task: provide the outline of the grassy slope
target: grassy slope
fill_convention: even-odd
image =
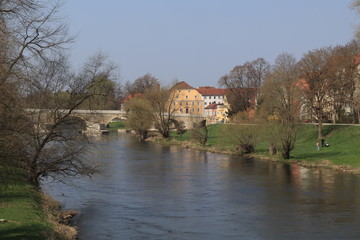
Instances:
[[[302,126],[298,133],[298,140],[292,155],[296,159],[306,161],[318,162],[322,160],[327,160],[336,165],[348,165],[356,168],[360,168],[360,127],[354,126],[324,126],[324,133],[326,141],[330,143],[330,147],[325,147],[318,151],[317,151],[315,146],[316,140],[316,130],[314,126]]]
[[[324,126],[323,130],[326,141],[330,143],[331,146],[327,148],[322,148],[318,152],[316,148],[317,136],[317,128],[313,125],[301,125],[297,132],[297,139],[295,147],[291,154],[293,160],[298,160],[310,164],[318,164],[326,160],[336,165],[348,165],[356,168],[360,168],[360,127],[354,126]],[[235,145],[232,136],[237,130],[238,126],[234,125],[210,125],[210,134],[207,146],[209,148],[222,150],[235,151]],[[274,138],[270,132],[255,126],[259,131],[259,139],[256,149],[256,154],[270,157],[268,154],[268,143],[265,139]],[[174,135],[175,139],[179,141],[190,141],[191,137],[189,131],[180,138],[180,137]],[[274,158],[281,159],[280,152]],[[279,142],[277,146],[281,146]]]
[[[12,184],[2,191],[0,198],[0,218],[5,219],[10,222],[0,223],[0,233],[1,239],[46,239],[46,233],[50,232],[51,228],[50,224],[46,222],[46,218],[42,210],[40,193],[30,186],[25,184]]]
[[[54,212],[49,212],[55,210],[54,202],[50,204],[48,200],[45,201],[43,195],[39,190],[21,180],[23,176],[15,174],[7,175],[3,174],[0,183],[0,219],[5,219],[7,222],[0,222],[0,239],[19,240],[25,239],[28,240],[63,239],[59,234],[54,232],[55,225],[49,222]],[[57,207],[57,212],[59,209],[57,205]],[[0,169],[1,172],[4,169]]]

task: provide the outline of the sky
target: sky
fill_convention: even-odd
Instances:
[[[71,62],[76,67],[80,67],[91,56],[100,51],[106,54],[119,68],[120,82],[132,81],[148,73],[156,77],[163,84],[170,84],[175,80],[184,81],[194,87],[205,86],[217,86],[218,79],[236,66],[261,57],[271,63],[282,53],[292,53],[298,60],[308,51],[329,46],[344,45],[353,39],[355,26],[360,23],[360,16],[350,9],[351,0],[187,0],[67,0],[61,13],[69,24],[70,32],[78,37],[71,49]]]

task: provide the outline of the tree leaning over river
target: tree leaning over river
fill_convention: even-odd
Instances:
[[[16,0],[14,1],[0,1],[0,87],[1,91],[0,116],[0,178],[8,178],[13,172],[6,169],[20,168],[26,174],[24,178],[34,185],[39,187],[39,182],[42,177],[49,176],[60,178],[81,174],[90,175],[96,171],[95,166],[87,156],[89,141],[79,141],[78,136],[63,134],[61,130],[62,126],[73,119],[72,112],[86,102],[93,103],[92,99],[98,99],[108,93],[107,88],[101,87],[114,77],[115,68],[103,54],[97,54],[87,62],[79,73],[75,73],[71,70],[66,52],[75,38],[67,33],[68,27],[58,15],[63,2],[56,0],[49,1],[33,0]],[[41,111],[26,112],[24,108],[40,108],[45,109],[49,112],[47,120],[42,119]],[[91,104],[85,104],[91,109]]]

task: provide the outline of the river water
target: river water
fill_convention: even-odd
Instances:
[[[98,150],[94,153],[97,160],[103,164],[104,172],[94,176],[92,180],[85,178],[78,178],[66,185],[58,183],[46,183],[45,189],[55,198],[61,202],[65,209],[74,209],[80,212],[73,222],[80,228],[80,236],[82,240],[133,239],[175,240],[196,239],[206,240],[239,239],[360,239],[360,176],[313,168],[309,169],[294,165],[287,165],[258,160],[246,160],[239,157],[194,150],[188,150],[175,146],[164,146],[148,142],[140,144],[135,137],[127,135],[115,135],[101,136],[98,145]]]

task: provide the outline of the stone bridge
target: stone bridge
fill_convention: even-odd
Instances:
[[[72,123],[76,122],[81,124],[81,130],[88,131],[100,131],[104,130],[104,126],[105,126],[110,122],[114,120],[121,120],[126,118],[126,112],[122,110],[73,110],[67,121]],[[32,118],[35,118],[43,124],[45,125],[54,123],[54,119],[65,115],[69,113],[69,109],[26,109],[26,110]]]
[[[122,110],[73,110],[67,121],[71,124],[72,123],[76,123],[81,124],[81,130],[89,132],[100,132],[104,130],[106,125],[110,122],[114,120],[122,120],[126,119],[126,112]],[[69,109],[25,109],[33,119],[35,119],[45,126],[48,124],[53,124],[55,119],[65,115],[69,113]],[[177,120],[185,123],[187,129],[193,128],[194,124],[197,124],[206,118],[205,116],[200,114],[196,115],[183,113],[184,114],[174,114],[172,117]]]

